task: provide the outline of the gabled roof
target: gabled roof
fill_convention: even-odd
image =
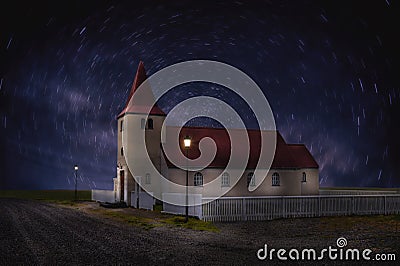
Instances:
[[[213,139],[217,147],[217,152],[214,159],[208,167],[219,168],[225,168],[229,160],[231,153],[231,142],[228,134],[226,130],[222,128],[187,127],[183,127],[180,132],[179,137],[182,153],[186,154],[183,145],[183,138],[187,135],[191,137],[191,147],[188,152],[188,157],[191,159],[197,159],[200,155],[199,144],[200,140],[206,137],[209,137]],[[309,168],[319,168],[318,164],[305,146],[301,144],[287,144],[279,132],[280,131],[276,131],[276,146],[275,155],[271,167],[275,169],[284,168],[288,169]],[[250,152],[247,167],[249,169],[254,169],[257,165],[260,152],[261,136],[260,130],[247,130],[250,143]],[[177,167],[169,161],[164,154],[168,167],[172,168]]]
[[[147,78],[146,71],[145,73],[144,63],[140,60],[137,70],[132,86],[130,91],[129,96],[124,108],[117,118],[123,117],[122,116],[126,113],[146,113],[146,106],[136,105],[129,105],[130,102],[134,94],[138,88]],[[154,105],[151,110],[149,114],[152,115],[165,115],[165,113],[156,105]],[[151,91],[150,93],[149,91],[149,97],[153,97],[154,99],[154,96]]]
[[[299,168],[319,168],[318,163],[317,163],[312,155],[304,144],[287,144],[291,153],[293,158],[295,158],[295,161]]]

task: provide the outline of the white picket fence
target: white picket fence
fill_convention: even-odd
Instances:
[[[186,200],[186,195],[182,193],[162,193],[163,201],[163,212],[166,213],[184,215],[186,210],[185,206]],[[189,204],[188,213],[191,216],[195,216],[202,220],[202,194],[188,194],[188,200]],[[167,203],[169,202],[179,203],[178,205]]]
[[[208,221],[246,221],[269,220],[281,218],[304,217],[336,216],[355,215],[400,214],[400,194],[391,195],[385,194],[383,195],[327,195],[305,196],[259,197],[223,197],[202,205],[202,219]],[[207,198],[202,199],[207,201]]]
[[[154,205],[155,203],[155,199],[152,192],[139,192],[139,208],[142,209],[153,210]],[[131,191],[131,207],[137,208],[137,201],[138,203],[137,193],[133,191],[132,193]]]
[[[279,196],[257,197],[223,197],[206,203],[200,204],[210,200],[209,198],[200,198],[194,202],[197,206],[189,208],[190,215],[196,216],[203,220],[220,222],[225,221],[246,221],[269,220],[281,218],[306,217],[336,216],[355,215],[377,215],[400,214],[400,194],[361,195],[354,194],[350,195],[327,195],[305,196]],[[115,192],[111,190],[92,190],[92,200],[104,202],[115,202]],[[184,207],[177,207],[173,205],[164,204],[164,212],[184,214]],[[154,199],[150,202],[153,203]]]
[[[114,191],[112,190],[92,190],[92,195],[91,197],[93,201],[106,202],[112,203],[115,202],[116,196]]]

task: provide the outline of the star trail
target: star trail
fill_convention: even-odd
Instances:
[[[196,1],[152,1],[111,3],[104,1],[71,1],[34,3],[21,1],[2,7],[0,46],[1,51],[0,94],[1,174],[0,187],[10,189],[40,189],[73,188],[74,177],[73,164],[79,164],[80,189],[112,188],[116,170],[117,142],[117,126],[116,117],[125,104],[139,61],[144,61],[148,76],[171,64],[188,60],[203,59],[220,61],[238,68],[246,73],[261,87],[273,110],[278,130],[289,143],[305,143],[320,165],[320,186],[361,186],[400,187],[400,129],[399,125],[400,105],[400,91],[398,77],[399,42],[397,25],[398,3],[388,0],[377,0],[370,3],[363,1],[333,2],[307,1]],[[252,114],[235,97],[219,86],[186,84],[160,100],[160,106],[167,112],[181,100],[194,95],[209,95],[225,99],[239,111],[249,127],[253,127]],[[199,122],[207,125],[210,121],[204,120]]]

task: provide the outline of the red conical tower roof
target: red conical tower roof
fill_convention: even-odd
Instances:
[[[145,73],[144,63],[140,60],[137,70],[128,98],[124,108],[120,114],[119,113],[118,118],[129,112],[136,113],[143,113],[143,108],[140,107],[142,106],[129,106],[130,101],[137,89],[147,78],[146,71]],[[156,105],[154,105],[151,110],[149,114],[152,115],[167,115]],[[154,97],[154,96],[151,91],[150,95]]]

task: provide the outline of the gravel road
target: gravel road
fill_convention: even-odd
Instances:
[[[372,229],[364,225],[335,229],[329,223],[319,219],[297,219],[263,222],[233,223],[216,224],[222,231],[217,233],[164,226],[146,230],[140,227],[129,225],[71,208],[35,201],[8,199],[0,199],[0,265],[20,265],[24,264],[47,265],[121,265],[129,264],[148,265],[277,265],[279,261],[259,261],[256,256],[256,251],[266,244],[275,248],[326,248],[330,245],[335,246],[337,238],[344,234],[349,242],[349,246],[364,247],[378,247],[373,251],[398,251],[400,239],[399,234],[392,228],[387,231],[381,228]],[[341,262],[330,262],[340,266]]]

